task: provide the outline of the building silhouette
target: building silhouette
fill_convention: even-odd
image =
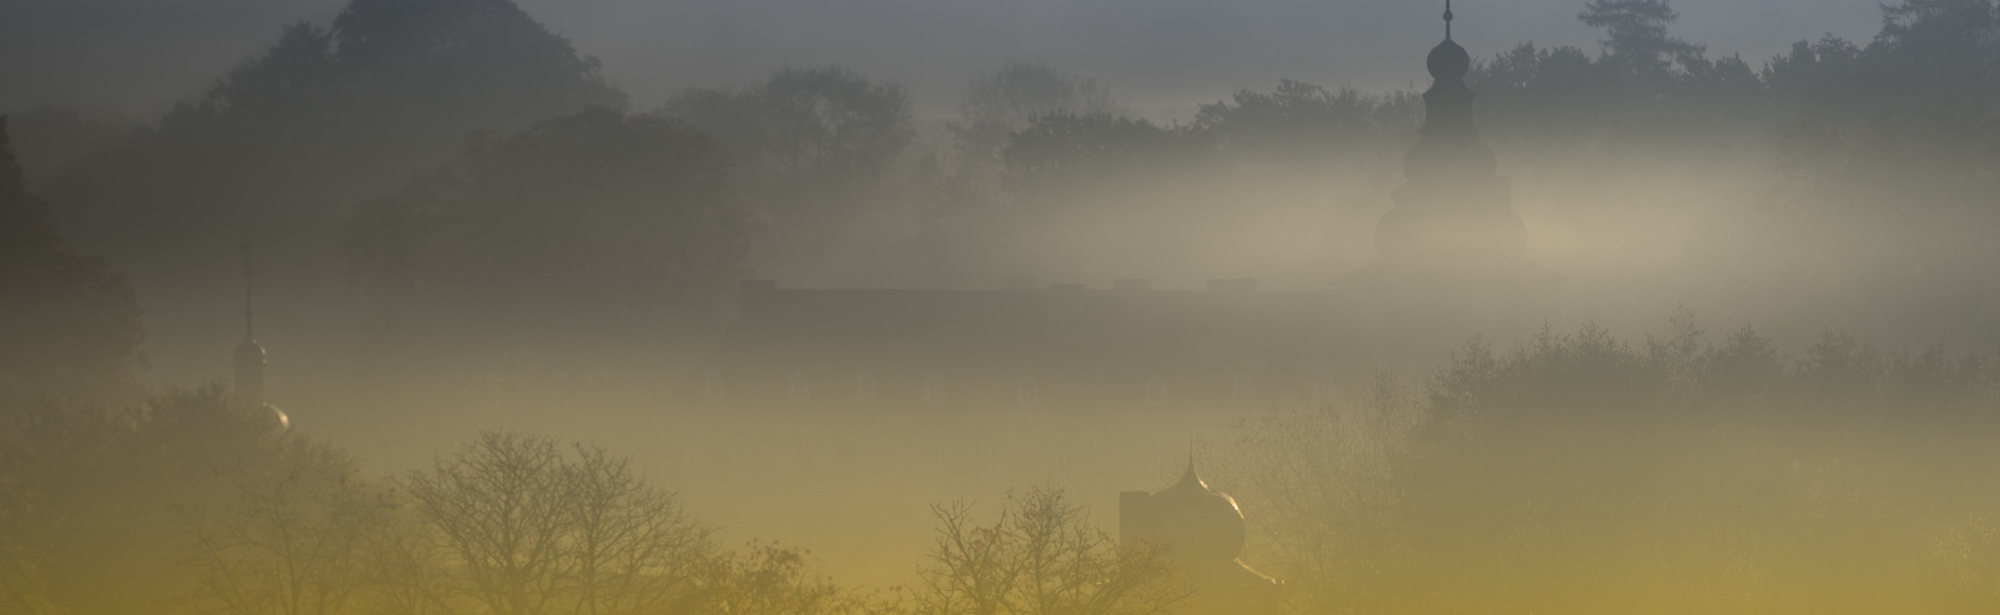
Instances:
[[[946,408],[975,410],[1076,412],[1137,407],[1163,409],[1268,407],[1275,403],[1312,403],[1332,394],[1333,374],[1363,370],[1339,326],[1337,297],[1327,292],[1258,292],[1247,279],[1214,282],[1208,290],[1159,290],[1131,283],[1104,290],[1065,285],[1015,290],[859,289],[785,289],[763,280],[743,284],[737,321],[683,390],[705,404],[747,407],[789,406]]]
[[[1445,14],[1446,38],[1429,52],[1425,63],[1435,82],[1423,95],[1426,115],[1419,141],[1407,153],[1403,165],[1406,182],[1391,194],[1396,206],[1379,221],[1374,238],[1380,259],[1340,281],[1336,287],[1355,300],[1356,318],[1372,324],[1370,332],[1378,344],[1402,343],[1429,346],[1460,343],[1475,332],[1493,337],[1527,334],[1558,320],[1564,277],[1523,257],[1528,229],[1511,207],[1511,181],[1497,174],[1497,157],[1479,138],[1473,106],[1474,94],[1463,81],[1471,67],[1471,55],[1451,38],[1452,15],[1448,1]]]
[[[1190,599],[1193,612],[1206,614],[1267,613],[1276,607],[1280,583],[1249,568],[1239,560],[1247,536],[1244,516],[1234,498],[1210,488],[1198,475],[1191,454],[1186,471],[1176,484],[1158,492],[1128,491],[1119,494],[1119,543],[1128,548],[1151,546],[1159,549],[1195,593]]]

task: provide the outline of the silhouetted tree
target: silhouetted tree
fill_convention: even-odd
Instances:
[[[1844,334],[1830,333],[1795,357],[1747,326],[1711,343],[1684,309],[1666,335],[1631,344],[1589,324],[1570,334],[1546,334],[1498,354],[1476,339],[1417,390],[1381,385],[1337,406],[1245,423],[1214,474],[1215,481],[1258,507],[1247,519],[1256,542],[1246,554],[1285,579],[1295,612],[1459,611],[1497,608],[1594,610],[1621,603],[1632,608],[1719,612],[1811,604],[1817,611],[1873,611],[1892,604],[1924,604],[1926,610],[1987,609],[1995,602],[1993,498],[1983,493],[1991,462],[1982,441],[1930,436],[1917,437],[1922,454],[1910,451],[1912,434],[1982,433],[1993,428],[2000,397],[2000,371],[1978,354],[1953,359],[1940,349],[1885,355]],[[1458,575],[1447,591],[1409,592],[1445,570]],[[1872,579],[1852,587],[1830,587],[1829,577]],[[1952,520],[1935,527],[1911,522],[1917,516]],[[1939,583],[1945,572],[1962,576],[1956,586]],[[1618,590],[1578,591],[1579,583]]]
[[[1880,65],[1877,74],[1889,79],[1882,85],[1901,90],[1926,91],[1940,89],[1968,91],[1991,91],[2000,81],[2000,45],[1995,45],[1996,27],[2000,25],[1992,0],[1905,0],[1899,4],[1883,6],[1883,27],[1869,48]]]
[[[725,554],[703,570],[698,582],[697,601],[682,612],[722,615],[888,615],[905,613],[896,602],[842,588],[822,578],[815,578],[808,569],[807,551],[781,547],[775,544],[752,541],[743,552]]]
[[[1828,33],[1818,41],[1799,41],[1794,44],[1788,54],[1775,57],[1767,63],[1761,72],[1761,77],[1775,93],[1791,96],[1827,98],[1837,96],[1852,96],[1868,89],[1861,74],[1862,48]]]
[[[660,107],[659,114],[681,119],[720,140],[738,163],[739,183],[769,219],[768,249],[777,263],[819,256],[844,239],[852,226],[879,205],[885,178],[914,137],[913,108],[907,93],[897,84],[872,80],[858,73],[838,67],[781,68],[766,79],[744,87],[693,88],[676,95]]]
[[[1162,552],[1151,545],[1120,546],[1114,537],[1092,525],[1086,509],[1069,501],[1060,489],[1037,488],[1018,498],[1011,497],[995,523],[983,526],[972,519],[969,505],[933,505],[933,512],[939,524],[937,541],[914,589],[912,612],[918,615],[1137,615],[1168,612],[1191,594],[1179,585]]]
[[[31,185],[57,184],[80,165],[130,140],[142,126],[138,121],[117,117],[105,117],[88,114],[76,107],[45,104],[9,115],[9,126],[16,156]]]
[[[1053,192],[1093,186],[1114,186],[1122,182],[1143,181],[1152,177],[1152,173],[1212,167],[1218,152],[1210,135],[1188,127],[1162,127],[1147,120],[1099,113],[1092,115],[1055,114],[1038,117],[1027,127],[1014,133],[1002,155],[1005,165],[1002,187],[1019,196],[1046,195]]]
[[[1037,117],[1054,114],[1065,114],[1082,116],[1102,114],[1123,115],[1126,107],[1114,99],[1109,89],[1094,79],[1062,72],[1046,63],[1008,62],[996,70],[976,72],[964,100],[959,105],[960,121],[948,126],[957,140],[957,149],[968,164],[990,164],[1007,144],[1011,134],[1025,128]]]
[[[162,249],[161,242],[223,241],[255,228],[274,245],[290,245],[302,237],[323,242],[339,209],[444,161],[470,131],[485,130],[512,132],[545,118],[595,106],[620,107],[625,97],[602,80],[596,60],[576,53],[568,41],[548,31],[509,0],[354,0],[343,8],[330,27],[303,23],[287,26],[274,45],[225,74],[199,98],[179,104],[137,138],[98,157],[49,189],[93,216],[122,221],[119,226],[88,229],[139,249]],[[144,235],[119,236],[119,230],[146,227]]]
[[[0,602],[34,612],[91,613],[157,611],[192,597],[206,570],[185,564],[199,551],[191,525],[222,520],[200,518],[205,512],[247,504],[236,486],[262,482],[278,472],[316,467],[319,458],[291,455],[309,444],[284,432],[267,410],[238,403],[224,387],[209,386],[196,390],[166,390],[135,408],[104,403],[0,400],[0,559]],[[270,577],[242,580],[260,584]],[[269,528],[253,524],[246,532]]]
[[[7,118],[0,116],[0,400],[38,390],[71,396],[129,380],[144,363],[139,347],[145,336],[135,295],[124,276],[112,270],[103,258],[79,255],[68,245],[46,201],[28,192],[22,170],[16,163],[7,135]]]
[[[440,460],[433,470],[412,472],[401,481],[429,523],[438,530],[454,562],[447,578],[431,580],[433,592],[457,594],[496,615],[526,615],[548,613],[667,612],[698,599],[693,580],[712,561],[707,530],[688,519],[671,493],[649,484],[631,468],[628,459],[611,457],[602,449],[579,446],[569,455],[552,439],[515,433],[485,432],[449,460]]]
[[[1400,474],[1417,450],[1417,436],[1430,417],[1421,388],[1385,374],[1377,376],[1359,397],[1295,413],[1273,414],[1242,423],[1235,440],[1222,448],[1215,463],[1208,464],[1215,483],[1243,501],[1256,503],[1255,514],[1246,515],[1250,541],[1245,560],[1287,582],[1287,612],[1315,613],[1392,611],[1396,598],[1375,590],[1400,575],[1396,561]]]
[[[455,163],[365,204],[346,228],[345,249],[352,273],[387,318],[411,318],[405,324],[457,322],[474,339],[489,339],[507,351],[539,335],[628,337],[649,318],[701,308],[739,277],[755,226],[750,212],[730,186],[730,163],[719,144],[676,121],[596,109],[546,122],[515,136],[473,140]]]
[[[356,459],[323,443],[292,439],[274,446],[269,459],[253,470],[226,473],[219,498],[182,504],[181,516],[192,541],[187,558],[201,576],[190,596],[207,611],[236,614],[330,615],[373,612],[396,603],[379,573],[386,558],[384,540],[410,521],[399,514],[390,490],[362,478]]]
[[[1588,26],[1605,29],[1607,38],[1602,41],[1604,48],[1604,62],[1621,73],[1642,79],[1657,79],[1666,75],[1678,57],[1699,55],[1701,47],[1669,35],[1666,26],[1679,18],[1666,0],[1586,0],[1585,9],[1577,18]]]
[[[1200,105],[1192,125],[1211,134],[1222,147],[1236,152],[1268,155],[1258,162],[1305,158],[1319,160],[1336,156],[1373,155],[1385,143],[1403,144],[1421,122],[1421,100],[1406,91],[1381,95],[1367,95],[1346,87],[1334,92],[1316,85],[1284,79],[1274,91],[1266,93],[1243,89],[1232,95],[1232,100]]]

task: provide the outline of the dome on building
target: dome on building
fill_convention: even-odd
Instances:
[[[1435,80],[1456,80],[1464,78],[1469,72],[1471,61],[1468,51],[1448,37],[1432,49],[1427,56],[1426,63],[1429,73]]]
[[[1190,612],[1206,614],[1263,614],[1274,610],[1280,583],[1255,571],[1240,561],[1246,538],[1245,519],[1233,497],[1211,488],[1199,477],[1191,457],[1186,471],[1177,484],[1157,492],[1131,491],[1120,493],[1120,542],[1130,547],[1149,544],[1164,548],[1163,556],[1197,592],[1189,604]]]
[[[266,361],[266,350],[252,338],[246,337],[234,350],[234,359],[237,365],[245,365],[253,363],[260,365]]]
[[[1199,476],[1191,458],[1186,471],[1177,484],[1152,494],[1150,500],[1159,539],[1172,545],[1169,557],[1182,562],[1231,562],[1240,556],[1246,537],[1245,521],[1235,500],[1226,494],[1211,489]]]

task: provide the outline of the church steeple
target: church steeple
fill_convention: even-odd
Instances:
[[[1397,207],[1377,225],[1376,243],[1384,261],[1403,265],[1453,268],[1520,256],[1525,244],[1525,227],[1512,210],[1505,180],[1497,176],[1497,160],[1492,150],[1481,141],[1475,121],[1474,92],[1464,83],[1472,65],[1470,54],[1452,39],[1451,28],[1455,16],[1448,1],[1445,9],[1446,37],[1426,56],[1426,68],[1435,81],[1423,94],[1425,117],[1418,142],[1408,151],[1403,165],[1407,183],[1393,194]]]
[[[1451,0],[1446,0],[1445,10],[1443,14],[1443,19],[1445,23],[1445,39],[1449,42],[1452,38],[1452,23],[1454,19],[1454,14],[1451,9]]]
[[[1525,334],[1560,318],[1561,276],[1524,258],[1528,228],[1511,206],[1511,181],[1499,175],[1496,153],[1480,139],[1474,92],[1466,82],[1474,66],[1471,54],[1454,39],[1455,16],[1451,1],[1445,1],[1445,36],[1427,54],[1424,63],[1433,81],[1423,94],[1424,121],[1403,162],[1405,182],[1390,194],[1396,206],[1380,219],[1373,236],[1380,258],[1338,282],[1377,323],[1371,330],[1383,345],[1432,351],[1453,347],[1475,332],[1495,337]]]
[[[266,361],[265,349],[256,341],[254,330],[254,316],[253,303],[254,295],[253,274],[250,245],[247,239],[241,246],[243,259],[244,315],[244,338],[236,348],[234,355],[234,384],[238,397],[251,405],[259,407],[266,405],[264,376]]]

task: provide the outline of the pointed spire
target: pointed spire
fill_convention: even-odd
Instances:
[[[1451,0],[1446,0],[1445,4],[1446,6],[1443,15],[1445,26],[1446,40],[1452,40],[1452,23],[1454,16],[1451,7]]]
[[[245,336],[236,348],[234,356],[234,378],[237,394],[253,406],[265,406],[264,390],[265,351],[254,338],[253,284],[250,245],[247,237],[241,245],[243,255]]]
[[[254,340],[253,317],[253,275],[250,245],[247,235],[241,246],[243,258],[244,295],[245,303],[244,314],[245,322],[245,340]]]
[[[1195,438],[1191,437],[1187,466],[1183,476],[1174,487],[1178,489],[1189,489],[1203,491],[1208,491],[1208,486],[1198,475],[1195,464],[1194,443]]]

